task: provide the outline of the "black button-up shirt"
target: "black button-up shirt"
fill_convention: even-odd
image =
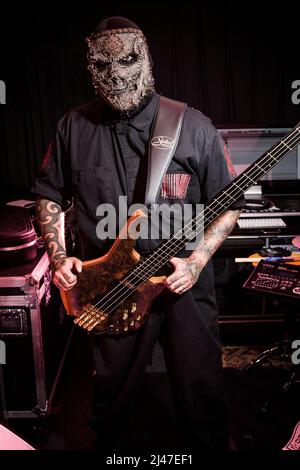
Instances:
[[[128,206],[135,202],[143,203],[147,176],[147,149],[151,127],[160,95],[155,93],[141,111],[129,119],[121,119],[116,116],[98,99],[72,110],[59,121],[55,137],[50,144],[32,191],[65,207],[69,202],[73,201],[77,218],[81,246],[77,253],[84,259],[100,256],[106,251],[112,242],[108,240],[99,240],[96,233],[96,226],[100,219],[97,215],[97,207],[104,203],[110,203],[118,210],[119,196],[127,196]],[[224,142],[209,119],[200,112],[189,107],[186,111],[178,144],[174,155],[163,181],[157,203],[206,203],[234,178],[232,165]],[[158,245],[160,241],[156,240],[144,245],[145,253]],[[240,200],[230,208],[241,208],[244,200]]]

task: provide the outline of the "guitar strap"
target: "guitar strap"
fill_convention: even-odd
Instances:
[[[147,182],[145,196],[145,206],[156,203],[163,178],[176,149],[180,135],[183,119],[187,104],[164,97],[160,96],[150,135],[148,147],[148,163]]]

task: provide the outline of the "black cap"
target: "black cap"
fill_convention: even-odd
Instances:
[[[108,30],[121,29],[126,29],[128,28],[137,30],[141,31],[140,29],[135,23],[128,19],[124,17],[115,16],[113,17],[109,17],[103,20],[97,25],[95,29],[95,33],[101,33]]]

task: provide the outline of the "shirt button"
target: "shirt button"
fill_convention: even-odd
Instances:
[[[124,135],[125,131],[125,125],[122,123],[118,123],[116,127],[116,131],[118,135]]]

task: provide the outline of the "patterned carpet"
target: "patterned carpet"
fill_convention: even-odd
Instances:
[[[264,367],[273,367],[285,369],[291,369],[292,366],[290,353],[287,349],[288,349],[285,344],[278,343],[278,351],[271,351],[275,346],[275,344],[263,346],[237,346],[235,345],[223,346],[222,351],[223,367],[228,367],[242,369],[248,366],[259,358],[263,353],[267,353],[262,358],[260,364]]]

